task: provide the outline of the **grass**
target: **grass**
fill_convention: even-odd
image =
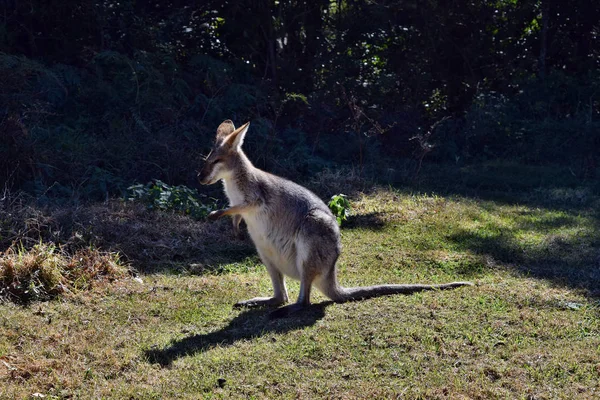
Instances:
[[[500,398],[515,399],[596,398],[600,395],[600,266],[599,199],[593,191],[585,192],[585,202],[561,188],[552,199],[545,190],[519,190],[510,198],[462,196],[447,190],[443,195],[383,188],[351,196],[353,214],[342,228],[344,251],[339,263],[341,282],[348,286],[386,282],[441,282],[472,279],[477,286],[448,291],[386,297],[344,304],[330,304],[317,292],[311,310],[298,318],[269,321],[268,310],[235,310],[230,306],[237,301],[271,292],[270,280],[256,257],[247,251],[248,243],[227,239],[229,220],[210,225],[199,223],[198,231],[222,234],[213,246],[234,246],[232,255],[187,254],[177,263],[155,264],[137,280],[130,278],[96,284],[87,291],[68,292],[53,300],[21,306],[10,302],[0,303],[0,398],[30,398],[35,392],[50,398],[341,398]],[[298,292],[298,283],[287,281],[292,299]],[[163,226],[165,237],[180,238]],[[180,225],[169,224],[175,232]]]
[[[20,245],[13,245],[0,255],[0,298],[20,303],[26,303],[37,300],[46,300],[66,292],[89,289],[96,281],[111,280],[127,277],[128,267],[122,264],[118,254],[103,252],[93,248],[83,248],[69,254],[53,245],[39,243],[28,249]]]

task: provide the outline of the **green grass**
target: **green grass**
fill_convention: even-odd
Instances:
[[[235,310],[230,306],[237,301],[271,292],[270,280],[255,255],[223,263],[216,269],[197,271],[194,267],[164,270],[141,276],[143,283],[129,278],[96,284],[90,291],[68,294],[48,302],[35,302],[26,307],[8,303],[0,304],[0,398],[28,398],[38,392],[49,398],[307,398],[462,398],[551,399],[597,398],[600,394],[600,328],[599,311],[600,264],[599,201],[592,192],[582,204],[549,199],[547,193],[519,191],[517,200],[417,194],[390,189],[382,189],[351,197],[353,214],[342,228],[344,250],[339,262],[341,284],[349,286],[387,282],[441,282],[469,279],[477,285],[448,291],[386,297],[344,304],[329,304],[321,294],[314,292],[312,309],[298,318],[269,321],[268,310]],[[298,294],[298,283],[287,281],[292,299]],[[217,226],[229,227],[228,220]]]

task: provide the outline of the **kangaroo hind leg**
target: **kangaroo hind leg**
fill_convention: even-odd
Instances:
[[[300,239],[297,243],[297,248],[296,265],[300,275],[300,291],[296,303],[280,308],[271,313],[270,318],[281,318],[288,317],[301,311],[309,307],[311,303],[310,301],[311,289],[315,280],[319,280],[325,266],[326,266],[322,250],[315,246],[310,246],[310,242],[307,243]]]
[[[242,234],[240,227],[241,219],[242,221],[242,216],[238,214],[237,214],[232,217],[233,232],[233,236],[237,239],[241,239],[243,235]]]
[[[270,318],[274,319],[279,318],[283,318],[291,316],[294,314],[307,308],[310,306],[310,294],[312,283],[313,277],[303,276],[301,279],[299,296],[297,302],[280,308],[274,311],[270,314]]]
[[[247,300],[238,302],[234,306],[235,308],[246,307],[250,308],[268,306],[279,306],[286,303],[288,300],[288,296],[283,275],[280,271],[273,266],[266,258],[262,258],[266,266],[272,282],[274,293],[273,297],[257,297]]]

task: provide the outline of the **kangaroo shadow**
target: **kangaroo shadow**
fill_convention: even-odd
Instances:
[[[229,346],[240,340],[257,338],[270,333],[283,333],[311,326],[324,317],[326,307],[334,302],[326,301],[311,306],[292,318],[276,319],[270,319],[270,313],[274,310],[270,308],[249,309],[242,312],[225,327],[217,331],[204,334],[197,334],[176,341],[162,349],[151,348],[144,352],[149,362],[158,364],[164,367],[170,366],[176,359],[212,349],[217,346]]]

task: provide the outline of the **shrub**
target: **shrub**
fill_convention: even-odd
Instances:
[[[128,190],[127,200],[132,201],[139,201],[146,205],[149,209],[159,209],[165,211],[172,211],[188,215],[195,219],[203,219],[212,211],[216,209],[216,200],[200,194],[195,189],[191,189],[183,185],[175,186],[171,186],[159,180],[155,180],[145,185],[141,184],[130,186]],[[199,201],[201,197],[205,202]]]
[[[544,79],[532,78],[514,84],[518,91],[513,94],[504,94],[496,92],[482,92],[475,97],[465,116],[462,129],[454,123],[446,125],[445,130],[437,139],[439,144],[436,155],[447,159],[452,156],[470,161],[479,161],[497,159],[507,159],[536,164],[552,163],[568,165],[584,174],[593,175],[597,159],[596,150],[600,144],[600,125],[598,121],[599,110],[596,94],[600,86],[600,78],[596,76],[588,76],[578,79],[567,76],[560,72],[554,72]]]

